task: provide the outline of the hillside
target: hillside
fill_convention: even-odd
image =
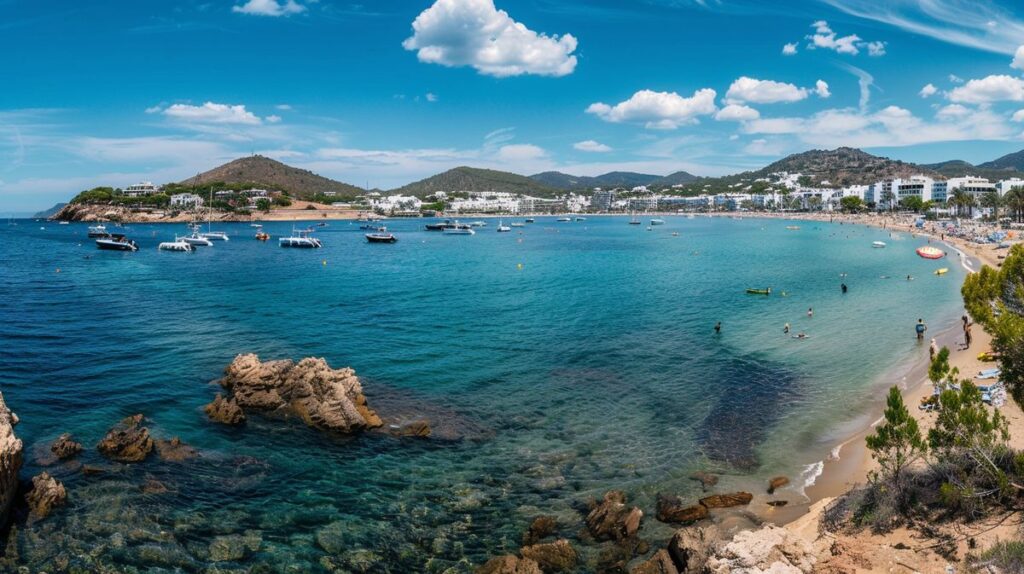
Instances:
[[[297,198],[307,198],[327,192],[332,192],[343,198],[352,198],[365,192],[359,187],[326,178],[307,170],[296,168],[263,156],[255,155],[237,159],[181,182],[181,186],[202,185],[217,182],[232,184],[253,184],[284,191]]]
[[[840,186],[872,183],[885,179],[911,176],[919,174],[937,176],[941,174],[923,166],[873,155],[855,148],[842,147],[834,150],[813,150],[788,156],[752,173],[758,177],[762,177],[774,172],[799,173],[812,176],[815,182],[828,181],[831,185]]]
[[[976,167],[983,169],[998,170],[1003,170],[1015,172],[1020,172],[1024,171],[1024,150],[1008,154],[994,160],[980,164]]]
[[[68,203],[62,202],[56,204],[50,208],[36,213],[31,218],[47,219],[51,217],[62,210]]]
[[[394,189],[389,192],[424,197],[438,191],[454,192],[459,191],[494,191],[545,197],[550,197],[558,194],[560,190],[527,177],[507,172],[461,166],[419,181]]]
[[[621,187],[630,188],[642,185],[649,185],[664,178],[657,175],[618,171],[606,173],[598,176],[577,176],[555,171],[550,171],[531,175],[530,178],[546,185],[564,190],[585,190],[597,187]]]
[[[596,185],[595,178],[586,176],[577,176],[555,171],[548,171],[529,176],[529,178],[535,181],[547,186],[565,190],[584,189],[588,189]]]
[[[648,184],[657,187],[669,187],[674,185],[687,184],[693,183],[702,179],[702,178],[685,171],[678,171],[663,177],[659,178]]]
[[[962,160],[953,160],[932,164],[927,164],[923,166],[934,170],[946,177],[958,177],[969,175],[987,178],[993,181],[1015,177],[1019,178],[1024,177],[1024,173],[1018,168],[1012,167],[1013,160],[1011,156],[1016,156],[1024,158],[1024,152],[1019,152],[976,166]],[[996,165],[1004,165],[1007,167],[992,167]]]

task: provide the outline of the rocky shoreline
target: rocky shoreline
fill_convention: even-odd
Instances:
[[[67,204],[47,219],[54,221],[81,222],[95,223],[104,222],[139,223],[188,223],[197,220],[197,214],[191,211],[176,211],[168,209],[136,210],[121,205],[105,204]],[[360,213],[354,210],[338,208],[296,200],[289,208],[275,207],[268,212],[236,213],[221,211],[203,211],[199,218],[204,221],[208,219],[221,222],[249,222],[253,220],[268,221],[340,220],[359,218]]]

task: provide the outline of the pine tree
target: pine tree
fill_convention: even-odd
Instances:
[[[920,431],[918,423],[910,414],[904,403],[902,396],[898,388],[894,386],[889,391],[883,424],[877,427],[875,433],[866,438],[868,448],[872,451],[872,455],[881,467],[882,478],[892,485],[901,504],[904,502],[906,470],[927,452],[927,445]]]

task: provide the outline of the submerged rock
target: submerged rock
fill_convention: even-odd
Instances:
[[[245,422],[246,418],[244,412],[233,399],[225,399],[221,393],[218,393],[213,401],[205,406],[204,410],[210,419],[219,422],[230,425],[239,425]]]
[[[709,508],[702,504],[686,505],[681,498],[677,496],[665,495],[659,495],[656,504],[656,517],[659,521],[667,523],[689,524],[709,517]]]
[[[768,494],[774,494],[775,490],[783,487],[789,484],[789,479],[784,476],[778,476],[773,478],[769,481]]]
[[[538,563],[533,560],[512,555],[506,555],[491,559],[482,566],[476,569],[476,574],[542,574],[542,571]]]
[[[6,524],[10,507],[18,490],[19,482],[17,478],[23,462],[23,442],[15,436],[13,428],[18,422],[17,416],[5,405],[2,393],[0,393],[0,525]]]
[[[727,508],[737,506],[745,505],[750,503],[753,497],[752,493],[742,492],[725,494],[719,494],[706,497],[699,500],[700,504],[709,508]]]
[[[521,548],[520,553],[523,558],[535,561],[544,573],[560,572],[570,570],[576,565],[578,558],[577,552],[566,539],[560,539],[552,543],[538,544]]]
[[[318,429],[349,433],[382,426],[382,422],[378,415],[367,406],[360,382],[351,368],[332,369],[323,358],[305,358],[297,363],[287,360],[261,362],[256,354],[238,355],[225,371],[225,377],[219,382],[229,392],[229,401],[235,402],[243,411],[251,409],[273,415],[298,416],[308,425]]]
[[[112,460],[120,462],[140,462],[146,459],[154,447],[154,442],[149,433],[148,428],[141,426],[143,415],[138,414],[126,418],[109,430],[106,435],[96,447],[102,455]]]
[[[388,425],[388,432],[394,436],[405,437],[412,437],[425,438],[431,436],[431,429],[429,421],[425,420],[415,420],[408,422]]]
[[[50,450],[58,459],[63,460],[74,457],[82,452],[83,448],[81,444],[75,441],[70,433],[62,433],[51,445]]]
[[[604,496],[603,500],[595,505],[586,517],[586,526],[596,540],[623,540],[635,536],[639,528],[643,513],[638,507],[626,507],[626,495],[621,491],[609,491]]]
[[[34,520],[41,520],[49,515],[54,507],[63,505],[67,497],[65,488],[61,482],[53,478],[48,473],[44,472],[32,478],[32,490],[27,494],[26,499],[29,508],[30,518]]]
[[[159,458],[165,461],[176,462],[180,462],[198,457],[199,453],[192,447],[184,443],[177,437],[174,437],[169,440],[159,439],[155,441],[155,445]]]
[[[702,471],[696,471],[688,477],[691,479],[700,482],[702,486],[702,489],[706,491],[714,486],[719,482],[719,476]]]
[[[523,537],[523,545],[527,546],[535,544],[547,537],[552,536],[557,532],[557,519],[552,516],[543,515],[534,518]]]

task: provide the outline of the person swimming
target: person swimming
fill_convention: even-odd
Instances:
[[[801,332],[793,336],[794,339],[805,339],[809,337],[803,332]]]
[[[783,330],[784,334],[789,334],[790,332],[790,325],[787,321],[787,323],[785,323]]]
[[[721,331],[721,322],[717,322],[714,328],[716,334],[719,334]]]

